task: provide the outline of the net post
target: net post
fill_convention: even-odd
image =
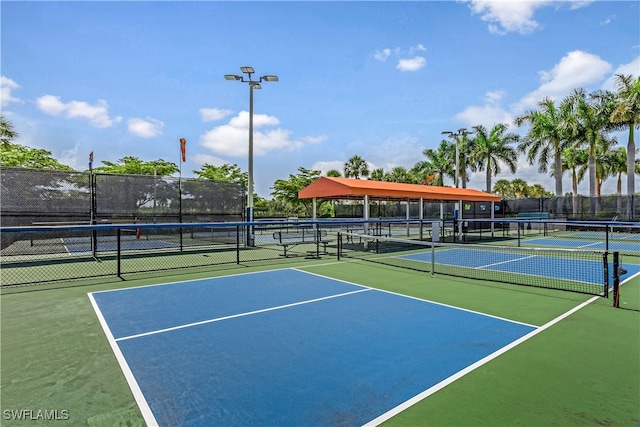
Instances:
[[[434,242],[435,237],[432,236],[431,245],[431,270],[430,275],[431,277],[435,277],[435,240]]]
[[[117,230],[117,275],[120,279],[121,277],[121,230],[119,227]]]
[[[608,262],[609,256],[608,250],[603,253],[603,264],[604,276],[603,281],[604,289],[602,295],[606,298],[608,298],[609,288],[609,266]]]
[[[343,238],[342,232],[338,232],[337,239],[337,259],[339,262],[341,258],[342,244],[342,236]]]
[[[615,251],[613,254],[613,307],[619,308],[619,295],[620,279],[619,256],[619,252]]]

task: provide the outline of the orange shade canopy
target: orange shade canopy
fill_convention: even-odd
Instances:
[[[331,198],[336,199],[348,199],[367,195],[374,198],[423,199],[427,200],[474,201],[492,201],[499,202],[501,198],[495,195],[477,190],[436,186],[375,181],[345,178],[321,177],[300,191],[297,196],[302,199],[316,198],[323,199]]]

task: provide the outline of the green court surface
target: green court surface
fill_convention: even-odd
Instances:
[[[143,419],[87,296],[89,292],[295,266],[309,272],[480,312],[541,327],[588,301],[593,301],[532,337],[413,405],[406,408],[383,424],[391,426],[571,426],[576,425],[639,426],[640,419],[640,276],[625,283],[621,290],[620,309],[613,308],[611,299],[559,291],[428,274],[358,261],[336,261],[334,257],[310,260],[299,258],[261,265],[236,266],[215,270],[196,269],[125,276],[123,280],[112,278],[70,282],[56,288],[44,289],[35,284],[1,295],[1,426],[51,425],[128,426],[144,425]],[[37,416],[39,411],[56,411],[58,419],[18,420],[15,414]]]

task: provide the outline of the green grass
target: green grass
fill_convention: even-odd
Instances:
[[[591,297],[559,291],[437,276],[367,263],[296,258],[257,265],[225,268],[217,271],[185,270],[126,276],[126,280],[107,278],[86,282],[76,281],[56,289],[38,290],[38,286],[22,288],[27,292],[4,294],[0,297],[1,343],[1,410],[68,410],[69,420],[39,421],[37,425],[135,426],[145,424],[87,297],[87,292],[259,270],[295,266],[323,275],[541,326]],[[621,305],[627,309],[612,309],[610,299],[600,299],[415,405],[387,422],[390,426],[435,425],[511,426],[515,425],[548,426],[590,425],[637,426],[640,421],[640,306],[640,276],[623,287]],[[1,417],[2,425],[31,426],[34,421],[9,421]]]

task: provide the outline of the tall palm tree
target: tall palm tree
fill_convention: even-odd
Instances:
[[[547,173],[549,165],[553,165],[553,174],[555,181],[555,191],[557,198],[557,212],[561,211],[563,203],[562,198],[563,193],[562,186],[562,151],[569,146],[570,142],[567,125],[571,112],[571,104],[562,101],[557,107],[554,101],[547,97],[538,103],[538,109],[526,111],[523,115],[516,117],[515,122],[517,126],[528,124],[530,128],[518,147],[521,152],[525,153],[530,164],[534,164],[537,157],[539,172]]]
[[[632,75],[627,75],[617,74],[615,80],[617,100],[617,104],[610,117],[611,122],[628,127],[629,133],[626,151],[627,153],[626,165],[627,171],[627,194],[629,199],[627,205],[627,212],[629,221],[634,217],[632,198],[635,192],[635,172],[634,174],[636,150],[634,139],[634,129],[640,125],[640,75],[634,80]]]
[[[576,147],[569,147],[562,151],[562,169],[570,171],[572,182],[572,210],[574,217],[578,212],[578,184],[583,180],[586,170],[585,165],[587,165],[588,159],[588,152],[583,149],[580,149]]]
[[[434,176],[430,184],[437,186],[444,186],[444,176],[455,177],[455,146],[446,140],[442,140],[437,150],[431,149],[424,149],[423,154],[428,160],[418,162],[413,168],[413,170],[425,177]]]
[[[515,173],[517,162],[517,151],[509,145],[519,141],[519,136],[513,133],[507,133],[508,126],[505,124],[495,124],[489,133],[483,125],[474,126],[475,134],[471,143],[472,150],[469,156],[469,162],[476,165],[479,170],[486,170],[486,192],[491,191],[491,181],[492,175],[497,175],[501,171],[499,162],[503,162],[508,166],[512,173]]]
[[[607,97],[599,94],[590,97],[584,88],[575,89],[566,99],[572,105],[572,109],[574,113],[570,121],[571,135],[573,140],[576,144],[588,148],[589,153],[588,164],[589,191],[590,203],[590,214],[593,215],[597,214],[599,204],[598,197],[596,147],[599,145],[606,145],[608,138],[607,134],[609,119],[598,112],[605,108],[604,105]]]
[[[616,147],[618,148],[606,151],[604,155],[603,169],[606,169],[606,173],[610,176],[614,176],[617,180],[616,187],[616,214],[622,214],[622,175],[627,172],[627,153],[625,147]]]
[[[345,163],[344,168],[344,176],[347,178],[351,178],[360,179],[360,177],[369,177],[369,170],[366,161],[359,156],[358,155],[354,155]]]

